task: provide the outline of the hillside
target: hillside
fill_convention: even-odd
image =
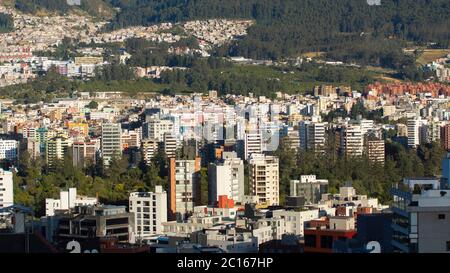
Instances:
[[[110,19],[114,17],[115,13],[114,9],[107,1],[101,0],[80,0],[80,5],[69,5],[67,0],[15,0],[15,7],[19,10],[25,13],[30,13],[34,14],[46,12],[53,12],[57,13],[62,14],[66,13],[72,10],[82,10],[86,12],[92,16],[106,19]]]
[[[310,51],[329,51],[345,43],[360,41],[363,32],[367,35],[386,38],[394,38],[413,41],[417,43],[435,42],[444,47],[448,46],[450,39],[450,2],[446,0],[383,0],[381,6],[369,6],[365,0],[256,0],[227,0],[225,6],[224,1],[216,0],[173,0],[169,1],[149,0],[110,0],[111,5],[122,8],[111,24],[111,28],[120,28],[131,25],[147,25],[164,21],[181,21],[222,17],[231,18],[249,18],[257,20],[257,24],[251,28],[247,37],[236,44],[222,50],[225,54],[238,55],[261,59],[276,59]]]

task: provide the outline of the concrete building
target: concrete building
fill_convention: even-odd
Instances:
[[[145,163],[148,165],[150,164],[151,160],[156,154],[158,151],[158,142],[154,139],[148,138],[150,139],[144,139],[142,142],[142,157]]]
[[[200,182],[199,175],[201,158],[198,157],[194,160],[177,160],[174,158],[170,158],[169,171],[169,219],[183,218],[194,211],[194,206],[199,205],[200,201]]]
[[[143,124],[143,138],[145,139],[150,138],[155,139],[159,142],[163,141],[164,133],[168,133],[173,134],[174,132],[174,125],[172,121],[170,120],[153,119]]]
[[[291,180],[290,185],[290,197],[303,197],[305,204],[317,204],[321,199],[323,194],[327,192],[328,186],[328,180],[324,179],[316,179],[316,175],[302,175],[299,180]]]
[[[177,139],[173,134],[174,133],[165,132],[163,135],[163,146],[165,154],[170,158],[172,158],[176,156],[177,151],[179,147],[179,143]]]
[[[18,156],[18,146],[17,141],[13,140],[4,140],[0,139],[0,160],[17,160]]]
[[[63,160],[68,151],[72,145],[72,140],[62,136],[57,136],[52,138],[47,141],[46,150],[46,161],[49,167],[52,169],[58,160]]]
[[[420,128],[422,125],[422,120],[419,118],[409,118],[407,122],[407,127],[408,147],[411,148],[416,148],[419,144],[420,146]]]
[[[130,194],[129,201],[129,212],[134,214],[134,218],[135,222],[134,226],[135,228],[134,232],[137,238],[143,238],[147,236],[158,234],[162,234],[162,223],[167,221],[167,193],[163,190],[162,186],[155,186],[155,192],[134,192]]]
[[[278,217],[284,219],[286,233],[298,235],[299,237],[303,237],[304,233],[304,227],[306,222],[319,218],[319,209],[314,209],[312,210],[306,210],[302,211],[292,210],[273,210],[273,217]]]
[[[336,143],[338,152],[342,155],[348,157],[361,157],[363,154],[363,141],[364,141],[362,129],[360,125],[354,125],[350,124],[342,127],[336,132]]]
[[[299,127],[300,147],[302,150],[306,150],[315,151],[318,153],[323,153],[325,148],[326,140],[326,135],[325,124],[316,122],[307,121],[303,121],[299,123]]]
[[[77,195],[77,188],[69,188],[69,191],[60,191],[60,199],[46,198],[45,202],[46,216],[54,216],[56,211],[67,211],[76,207],[77,206],[92,206],[98,204],[98,199],[93,197],[89,197]]]
[[[442,145],[443,145],[444,149],[449,150],[450,150],[450,124],[447,124],[441,128],[441,137],[440,137]]]
[[[13,174],[12,172],[1,169],[0,170],[0,209],[8,207],[14,205],[13,183]]]
[[[84,142],[74,142],[72,146],[73,156],[73,163],[75,167],[81,167],[81,168],[86,166],[89,164],[95,164],[96,162],[97,148],[98,150],[97,143],[95,142],[88,142],[82,141]]]
[[[273,156],[267,156],[260,154],[252,154],[249,163],[249,168],[250,190],[251,194],[258,197],[258,204],[269,205],[279,205],[279,165],[278,158]]]
[[[126,212],[126,206],[121,206],[104,205],[102,206],[77,206],[71,210],[71,213],[59,213],[53,217],[59,218],[56,234],[57,241],[62,242],[66,241],[67,242],[74,240],[83,240],[96,239],[106,237],[114,237],[118,239],[118,242],[123,243],[134,242],[134,237],[133,233],[134,227],[134,214]]]
[[[365,142],[365,150],[370,162],[372,163],[384,165],[385,161],[385,142],[384,140],[371,137],[366,137]]]
[[[111,159],[115,157],[122,157],[122,147],[121,134],[122,136],[121,124],[109,123],[103,123],[101,127],[101,151],[103,159],[105,166],[109,166]]]
[[[260,133],[246,133],[244,142],[245,141],[244,146],[245,144],[244,156],[244,160],[248,160],[252,154],[261,154],[263,150],[263,143],[262,134]]]
[[[208,201],[210,205],[214,205],[218,201],[219,197],[225,195],[232,200],[237,203],[243,202],[244,192],[244,165],[243,161],[239,158],[235,157],[236,158],[227,158],[217,163],[213,163],[208,166],[209,192],[208,190]]]

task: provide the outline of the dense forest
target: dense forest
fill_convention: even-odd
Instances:
[[[73,6],[69,5],[67,0],[15,0],[15,5],[16,9],[26,13],[30,13],[34,14],[40,11],[46,11],[55,12],[61,14],[67,13],[72,9],[80,9],[84,11],[93,16],[106,18],[110,18],[114,16],[114,11],[107,1],[101,0],[80,0],[80,6]]]
[[[0,13],[0,33],[5,32],[9,32],[13,30],[14,26],[14,22],[12,17],[8,14]]]

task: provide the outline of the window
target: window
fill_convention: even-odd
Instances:
[[[438,217],[439,220],[444,220],[446,218],[445,215],[446,214],[439,214]]]
[[[321,236],[320,240],[321,248],[331,249],[333,246],[333,237],[331,236]]]
[[[450,241],[447,241],[446,244],[446,251],[449,252],[450,250]]]
[[[304,238],[304,243],[306,247],[316,247],[316,235],[305,235]]]

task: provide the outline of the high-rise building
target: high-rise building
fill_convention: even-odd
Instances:
[[[134,192],[130,194],[129,201],[129,212],[134,213],[135,227],[135,233],[138,238],[158,234],[162,234],[162,223],[167,221],[167,193],[163,190],[162,186],[155,186],[155,192]]]
[[[416,148],[419,144],[420,146],[420,128],[422,124],[422,120],[419,118],[409,118],[407,122],[407,127],[408,147],[411,148]]]
[[[0,160],[16,160],[18,157],[18,146],[17,141],[13,140],[4,140],[0,139]]]
[[[314,122],[309,124],[308,123],[307,134],[307,150],[315,151],[317,153],[323,153],[325,148],[325,124],[323,123],[318,123]]]
[[[14,204],[13,183],[13,174],[12,172],[1,169],[0,170],[0,209],[3,208],[11,206]]]
[[[441,142],[445,150],[450,150],[450,124],[447,124],[441,128]]]
[[[158,151],[158,142],[154,139],[146,139],[142,141],[142,157],[145,163],[148,165],[150,164],[151,160],[156,154]]]
[[[323,123],[308,121],[303,121],[299,123],[299,127],[300,147],[302,150],[306,150],[315,151],[318,153],[323,153],[325,148],[325,140],[326,142],[325,133],[325,124]]]
[[[72,140],[62,136],[57,136],[52,138],[47,141],[46,150],[46,157],[47,163],[50,168],[53,168],[55,163],[59,160],[63,160],[69,149],[72,145]]]
[[[346,125],[337,130],[336,135],[336,143],[338,152],[342,155],[348,157],[358,157],[362,156],[363,152],[363,137],[362,130],[360,125],[353,125],[349,124],[351,125]]]
[[[383,139],[379,139],[371,136],[367,136],[365,139],[365,150],[370,162],[373,163],[384,165],[385,161],[385,142]]]
[[[258,197],[258,204],[267,205],[279,205],[279,162],[277,157],[271,156],[267,156],[260,154],[252,154],[249,163],[249,174],[250,182],[251,194]]]
[[[139,148],[141,144],[141,140],[140,133],[138,130],[132,130],[130,131],[126,130],[122,132],[122,137],[121,135],[122,141],[122,146],[123,150],[131,149],[135,148]]]
[[[96,160],[97,147],[97,143],[95,142],[90,142],[82,141],[80,142],[74,142],[72,146],[73,156],[73,163],[75,167],[84,167],[88,165],[89,164],[95,164]]]
[[[436,178],[419,178],[415,179],[405,178],[403,189],[397,188],[393,188],[391,192],[393,196],[392,211],[393,212],[392,223],[393,236],[392,244],[394,252],[413,253],[450,253],[450,191],[440,188],[440,181]]]
[[[233,158],[227,158],[220,162],[210,164],[208,168],[209,188],[208,194],[209,196],[208,200],[210,205],[214,205],[219,200],[219,196],[226,196],[231,199],[235,202],[242,202],[244,195],[244,166],[243,161],[239,158],[235,157]]]
[[[120,157],[122,154],[122,145],[121,136],[122,132],[120,123],[104,123],[101,127],[101,135],[102,133],[101,142],[101,151],[103,159],[105,165],[108,166],[112,158],[116,157]]]
[[[160,142],[163,141],[164,133],[174,133],[174,126],[173,121],[169,120],[153,119],[143,124],[143,137],[144,139],[148,138],[152,138],[155,139]]]
[[[171,158],[176,156],[176,153],[179,146],[178,144],[178,140],[176,138],[172,133],[167,132],[163,134],[163,143],[164,151],[167,156],[167,157]]]
[[[246,133],[245,136],[245,141],[244,160],[248,160],[252,154],[261,154],[263,149],[263,143],[262,134],[260,133]]]
[[[193,208],[200,203],[200,179],[199,174],[201,166],[200,167],[201,158],[198,157],[194,160],[177,160],[174,158],[170,158],[169,173],[169,215],[171,219],[174,219],[180,217],[184,218],[187,214],[193,212]]]

